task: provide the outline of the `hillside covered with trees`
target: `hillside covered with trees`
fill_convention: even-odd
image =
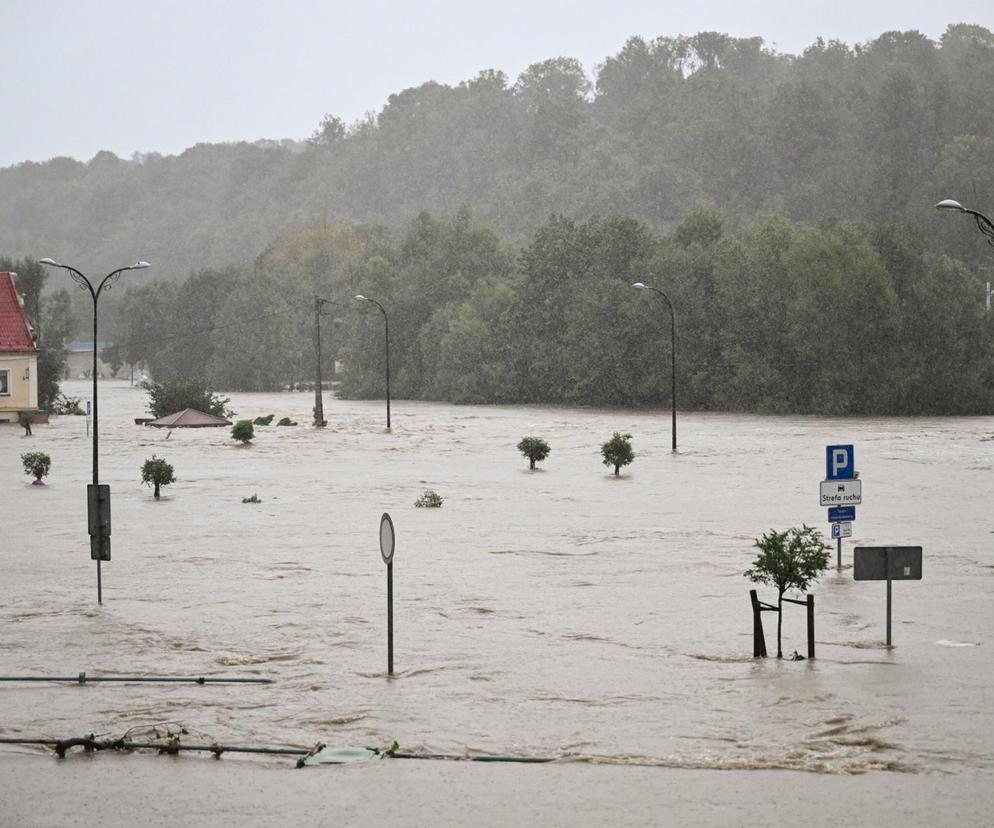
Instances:
[[[146,362],[156,378],[195,377],[220,390],[271,390],[312,380],[315,295],[334,300],[325,319],[325,377],[341,359],[340,394],[375,397],[383,393],[382,317],[351,296],[360,292],[380,300],[390,314],[394,396],[474,402],[557,402],[606,405],[662,405],[669,401],[669,320],[659,298],[630,288],[638,280],[667,291],[676,309],[681,408],[841,413],[989,413],[994,410],[994,345],[981,287],[992,253],[970,220],[931,209],[944,196],[986,210],[994,163],[994,37],[980,26],[951,26],[938,44],[915,32],[888,33],[862,46],[817,42],[799,56],[776,54],[755,40],[710,33],[649,41],[633,38],[590,79],[576,61],[562,57],[533,65],[514,82],[491,70],[452,88],[431,82],[393,95],[377,116],[349,126],[329,115],[306,143],[199,145],[176,157],[149,155],[123,160],[104,152],[86,163],[63,159],[0,169],[0,252],[10,257],[47,256],[109,268],[142,257],[154,263],[157,276],[124,279],[106,303],[106,327],[125,360]]]

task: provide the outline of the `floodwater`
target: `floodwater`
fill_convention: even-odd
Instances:
[[[310,427],[313,393],[232,394],[238,417],[290,416],[301,425],[257,427],[253,445],[236,446],[225,429],[159,431],[132,424],[145,411],[145,393],[121,381],[100,383],[100,481],[111,484],[114,558],[103,566],[103,606],[96,604],[95,564],[89,558],[84,495],[91,471],[85,418],[62,416],[25,439],[17,426],[0,427],[0,566],[0,671],[4,676],[104,674],[273,678],[273,685],[77,685],[0,683],[0,736],[63,738],[91,733],[118,736],[170,721],[219,744],[370,746],[416,751],[568,756],[566,766],[611,765],[712,770],[787,769],[818,775],[871,774],[882,795],[896,776],[989,778],[994,762],[994,715],[991,711],[994,560],[994,422],[991,418],[867,419],[680,414],[679,452],[670,453],[669,413],[534,407],[484,407],[395,401],[392,433],[386,433],[384,404],[325,399],[326,430]],[[808,523],[829,530],[817,497],[828,443],[853,443],[863,491],[852,538],[843,543],[844,570],[829,569],[815,587],[817,658],[812,661],[753,660],[747,569],[756,555],[751,543],[764,531]],[[885,584],[852,581],[852,549],[856,545],[922,545],[924,580],[893,584],[893,649],[885,648]],[[386,674],[386,569],[380,557],[378,526],[384,511],[394,522],[395,676]],[[600,462],[599,447],[615,431],[630,431],[638,458],[617,478]],[[140,482],[140,467],[153,453],[173,463],[178,479],[157,502]],[[20,474],[19,454],[29,449],[49,452],[53,468],[44,488]],[[789,605],[784,620],[784,652],[806,651],[805,609]],[[544,436],[553,452],[534,472],[515,449],[519,438]],[[412,503],[428,487],[444,496],[442,509],[416,509]],[[775,655],[776,615],[767,613],[767,647]],[[70,381],[63,390],[86,398],[89,384]]]

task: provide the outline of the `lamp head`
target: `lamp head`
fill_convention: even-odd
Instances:
[[[632,283],[632,287],[640,290],[644,290],[648,288],[647,287],[644,283],[640,282]]]
[[[945,199],[934,205],[935,209],[942,210],[960,212],[965,212],[966,209],[957,201],[953,199]]]
[[[43,265],[59,267],[63,267],[64,266],[55,261],[52,258],[46,257],[39,260],[38,259],[38,263]]]
[[[151,266],[149,262],[142,260],[138,261],[128,269],[145,269]]]
[[[360,294],[354,296],[354,299],[360,301],[368,301],[366,297]]]

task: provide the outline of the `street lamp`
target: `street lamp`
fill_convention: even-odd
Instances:
[[[95,288],[88,278],[79,270],[69,265],[59,263],[48,257],[39,260],[40,264],[66,270],[81,289],[89,291],[93,304],[92,411],[93,415],[92,450],[92,484],[88,489],[88,504],[89,532],[91,536],[91,558],[97,560],[97,581],[98,603],[102,603],[101,560],[110,560],[110,499],[109,486],[99,486],[98,421],[98,300],[105,289],[109,290],[124,271],[147,269],[151,264],[142,260],[132,265],[115,270],[103,277]]]
[[[323,305],[341,306],[341,303],[334,302],[320,297],[315,297],[315,337],[316,359],[316,383],[315,392],[314,423],[315,427],[322,427],[326,425],[323,409],[323,386],[321,364],[322,357],[321,350],[320,320],[322,316],[331,316],[322,312]]]
[[[986,236],[989,245],[994,246],[994,223],[985,215],[977,211],[963,207],[959,202],[953,199],[945,199],[934,205],[937,210],[963,213],[973,216],[978,229]],[[986,312],[990,313],[992,289],[989,280],[986,284]]]
[[[359,294],[353,297],[355,300],[360,301],[370,302],[377,306],[383,315],[385,327],[386,369],[386,401],[387,423],[387,429],[391,430],[390,405],[390,372],[389,349],[389,330],[387,313],[382,305],[375,300]]]
[[[668,306],[671,318],[671,396],[672,418],[672,450],[674,453],[677,449],[676,391],[675,322],[675,315],[672,303],[666,294],[657,288],[637,282],[631,286],[637,289],[653,291],[662,297]]]

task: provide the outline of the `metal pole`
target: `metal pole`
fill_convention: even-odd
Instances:
[[[887,577],[886,586],[887,593],[886,600],[886,645],[889,649],[892,645],[892,590],[891,567],[891,555],[889,547],[885,552]]]
[[[391,430],[390,401],[390,366],[389,343],[389,335],[388,318],[385,309],[380,308],[384,316],[385,327],[386,367],[386,396],[387,418],[387,429]]]
[[[388,637],[388,674],[393,676],[394,670],[394,659],[393,655],[394,651],[393,630],[393,592],[392,559],[387,565],[387,615]]]
[[[815,625],[814,602],[814,596],[811,594],[807,594],[807,619],[808,649],[807,656],[810,660],[815,658]]]
[[[98,456],[98,389],[97,374],[98,356],[97,352],[98,320],[98,302],[99,292],[94,292],[91,286],[91,291],[93,302],[93,355],[92,366],[93,422],[92,445],[92,481],[94,485],[99,485]],[[97,562],[97,582],[98,604],[102,604],[102,585],[101,560],[98,555]]]
[[[325,423],[323,411],[323,406],[321,360],[321,348],[320,327],[321,309],[324,302],[320,297],[315,297],[315,336],[316,358],[316,380],[315,393],[314,424],[318,427],[323,427]]]
[[[766,657],[767,653],[765,643],[765,638],[762,625],[761,610],[759,603],[757,591],[753,588],[750,592],[750,597],[753,613],[753,624],[754,650],[753,657]]]
[[[672,450],[674,453],[677,449],[676,390],[676,350],[675,327],[675,314],[672,304],[667,297],[671,318],[671,398],[672,420]]]
[[[840,536],[837,540],[837,569],[842,570],[842,540]]]

